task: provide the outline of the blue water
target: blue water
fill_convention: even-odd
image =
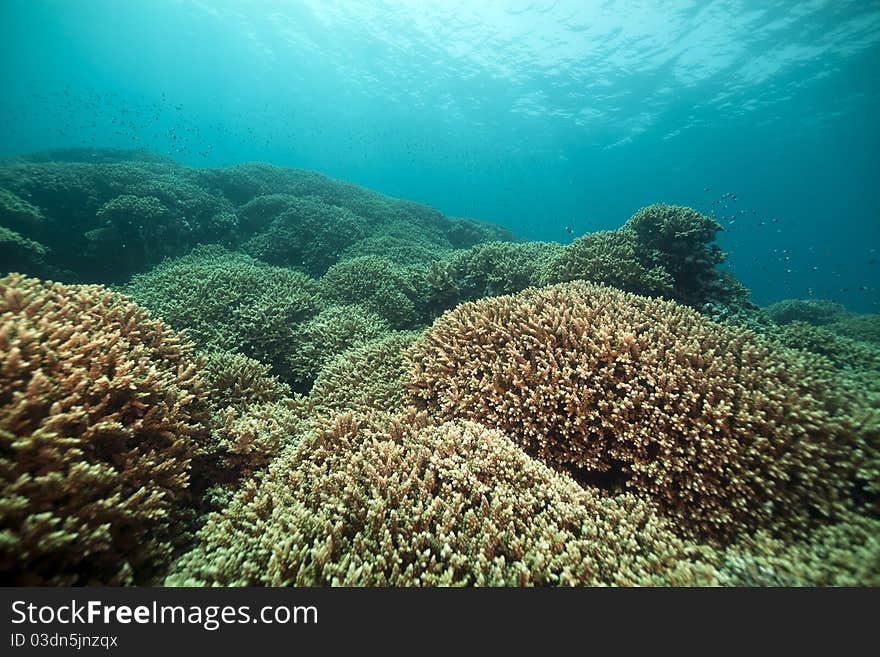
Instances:
[[[164,153],[189,166],[220,166],[255,160],[312,169],[392,195],[431,204],[449,215],[476,217],[503,223],[525,238],[566,242],[581,233],[620,226],[638,207],[654,202],[686,204],[717,215],[727,229],[720,242],[732,254],[728,263],[761,304],[787,297],[830,297],[860,311],[880,311],[880,1],[557,1],[246,2],[242,0],[0,0],[1,156],[69,146],[134,147]]]

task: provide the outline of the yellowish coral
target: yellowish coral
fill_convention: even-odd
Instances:
[[[746,330],[710,322],[696,312],[672,302],[646,298],[578,281],[462,305],[442,316],[406,353],[411,391],[427,409],[444,419],[469,418],[505,431],[530,453],[557,467],[573,469],[581,480],[608,488],[632,490],[655,501],[683,526],[704,535],[720,536],[762,526],[792,531],[847,509],[866,450],[858,416],[863,400],[841,385],[826,361],[785,349]]]
[[[698,549],[676,537],[650,507],[628,495],[605,497],[582,490],[575,482],[528,457],[502,433],[468,421],[431,426],[424,416],[410,414],[391,420],[376,421],[343,415],[302,440],[298,447],[277,459],[260,483],[247,484],[223,512],[212,515],[200,533],[201,545],[181,559],[167,584],[404,586],[469,585],[679,585],[713,583],[715,569],[700,562]]]
[[[370,411],[395,412],[407,406],[410,399],[404,380],[406,372],[402,361],[404,350],[412,343],[416,336],[414,332],[396,332],[387,336],[373,340],[343,352],[331,361],[321,370],[309,397],[315,413],[319,415],[335,415],[345,412],[365,413]]]

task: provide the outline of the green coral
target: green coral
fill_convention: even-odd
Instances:
[[[771,319],[780,326],[793,322],[801,322],[815,326],[821,326],[832,323],[845,317],[849,314],[845,307],[834,301],[819,299],[788,299],[765,306],[765,310]]]
[[[1,225],[0,226],[0,259],[3,263],[3,269],[9,272],[16,271],[39,271],[43,265],[44,257],[49,250],[43,245]]]
[[[498,225],[472,219],[462,218],[451,218],[444,228],[444,232],[451,245],[457,249],[466,249],[481,243],[490,242],[515,242],[515,236],[511,231]]]
[[[287,208],[274,218],[266,229],[245,242],[242,248],[246,252],[268,263],[301,269],[313,276],[319,276],[338,260],[342,251],[363,235],[363,220],[348,210],[327,204],[315,197],[302,197],[290,202]]]
[[[273,375],[270,366],[238,353],[226,351],[212,351],[202,355],[201,373],[207,397],[214,411],[218,412],[231,406],[237,409],[243,409],[251,405],[279,402],[292,394],[289,386]]]
[[[545,283],[565,282],[579,279],[612,286],[622,290],[649,296],[661,296],[716,313],[719,308],[733,307],[735,315],[741,315],[743,310],[749,310],[748,292],[730,272],[719,272],[717,267],[726,257],[714,240],[721,227],[717,222],[688,207],[655,204],[638,210],[620,229],[584,235],[567,246],[548,263],[543,279]]]
[[[844,318],[840,318],[833,322],[826,325],[826,328],[830,331],[841,336],[856,340],[880,345],[880,314],[866,314],[862,315],[851,315]]]
[[[819,586],[880,586],[880,520],[851,514],[840,522],[819,527],[809,533],[806,538],[792,542],[783,541],[765,532],[746,537],[723,552],[718,562],[719,584],[726,586],[814,587]]]
[[[675,282],[671,274],[661,266],[648,267],[637,257],[638,243],[636,235],[630,231],[619,230],[590,233],[582,236],[556,254],[546,264],[542,277],[544,283],[559,283],[580,279],[611,286],[626,291],[649,296],[673,296]]]
[[[292,376],[289,363],[296,325],[314,316],[323,306],[317,282],[302,273],[263,264],[244,254],[230,252],[218,246],[197,247],[190,255],[164,261],[148,273],[136,275],[122,290],[139,303],[178,329],[185,329],[201,349],[235,351],[272,366],[274,373],[289,381]]]
[[[555,243],[533,242],[489,242],[474,246],[469,249],[453,251],[443,259],[433,263],[425,269],[426,303],[429,313],[434,316],[465,301],[471,301],[485,297],[518,292],[530,286],[540,284],[545,263],[561,250],[561,246]]]
[[[708,300],[719,298],[718,277],[716,268],[726,257],[714,240],[717,232],[724,229],[712,219],[688,207],[656,204],[641,209],[628,220],[621,230],[633,233],[637,240],[637,255],[649,271],[660,267],[673,278],[676,300],[696,306]]]
[[[348,305],[358,305],[386,320],[393,328],[407,328],[414,325],[418,318],[414,299],[418,299],[416,290],[406,271],[397,267],[390,259],[374,256],[364,256],[342,261],[332,266],[320,280],[321,288],[328,299],[337,304]]]
[[[8,227],[13,230],[20,230],[35,234],[39,234],[43,226],[45,219],[40,209],[6,189],[0,188],[0,225]]]
[[[47,268],[67,279],[88,281],[119,282],[168,256],[184,254],[199,243],[234,240],[238,221],[229,202],[199,187],[189,180],[190,170],[168,161],[124,160],[117,157],[97,163],[78,161],[41,161],[17,160],[0,163],[0,187],[9,192],[2,197],[9,201],[11,194],[21,200],[15,207],[24,208],[30,219],[16,228],[23,236],[43,244],[50,251],[45,259]]]
[[[300,388],[308,387],[314,380],[323,366],[335,356],[349,348],[377,338],[387,334],[390,330],[388,323],[379,316],[356,305],[348,306],[331,306],[323,310],[313,318],[298,325],[293,329],[291,354],[288,360],[288,368]]]
[[[413,239],[383,234],[357,241],[343,251],[341,259],[349,259],[361,256],[378,256],[385,257],[399,265],[419,265],[423,266],[442,258],[449,253],[449,249],[441,247],[432,242],[419,239]]]

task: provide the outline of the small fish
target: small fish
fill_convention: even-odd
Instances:
[[[573,230],[571,227],[567,226],[565,228],[566,232],[570,235],[573,234]]]

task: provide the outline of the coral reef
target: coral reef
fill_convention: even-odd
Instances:
[[[760,309],[732,273],[719,268],[725,257],[714,240],[720,224],[690,208],[658,204],[641,209],[618,229],[583,235],[568,245],[519,241],[501,226],[453,216],[311,172],[259,163],[199,171],[147,153],[73,148],[0,161],[0,276],[0,305],[0,584],[98,585],[647,585],[880,586],[880,315],[855,315],[830,301],[790,300]],[[115,283],[116,289],[66,283]]]
[[[222,509],[229,503],[243,481],[259,478],[269,463],[281,453],[283,449],[292,445],[305,425],[309,407],[304,398],[297,396],[272,402],[257,403],[242,407],[228,406],[213,417],[211,438],[212,450],[194,465],[206,491],[202,506],[209,509]]]
[[[728,272],[719,272],[717,267],[726,257],[714,240],[721,225],[691,208],[656,204],[643,208],[634,214],[620,229],[587,234],[567,246],[546,264],[543,279],[545,283],[565,282],[579,279],[612,286],[622,290],[649,296],[662,296],[698,308],[711,304],[723,307],[747,305],[748,291]]]
[[[568,478],[529,458],[503,434],[468,421],[431,426],[424,417],[409,414],[393,420],[376,421],[344,415],[300,440],[298,448],[274,462],[261,482],[246,485],[224,511],[211,516],[200,533],[201,544],[181,559],[166,584],[273,585],[442,586],[485,585],[655,585],[712,583],[715,569],[699,561],[697,549],[675,536],[647,505],[628,495],[605,497],[588,493]]]
[[[207,399],[216,413],[230,406],[240,410],[252,405],[279,402],[292,394],[290,387],[272,374],[270,366],[238,353],[226,351],[212,351],[203,355],[201,363],[201,375]]]
[[[529,452],[549,464],[571,470],[580,480],[612,490],[628,489],[654,501],[681,525],[702,536],[723,537],[762,527],[791,533],[849,508],[867,447],[858,416],[865,402],[842,385],[825,361],[783,348],[748,331],[708,321],[693,310],[668,301],[649,299],[581,281],[461,305],[441,317],[407,352],[411,391],[421,404],[442,419],[470,418],[506,432]]]
[[[189,180],[189,170],[170,161],[126,159],[121,155],[108,161],[34,161],[19,159],[0,164],[0,203],[14,209],[0,212],[0,222],[7,225],[11,215],[19,222],[15,229],[25,237],[41,244],[49,253],[46,262],[51,272],[73,282],[119,282],[166,257],[185,253],[200,242],[231,242],[237,229],[237,218],[229,202],[204,190]],[[28,268],[24,273],[43,273],[41,268]]]
[[[581,236],[550,259],[542,273],[542,281],[548,283],[559,283],[580,279],[611,286],[626,291],[649,296],[673,297],[675,280],[661,265],[647,269],[636,255],[638,242],[635,234],[629,231],[616,230],[591,233]]]
[[[340,259],[349,259],[361,256],[376,256],[385,257],[398,265],[407,266],[420,265],[424,266],[442,258],[449,253],[449,249],[430,242],[425,242],[418,239],[387,235],[382,234],[359,240],[344,250]]]
[[[427,307],[432,317],[462,302],[490,296],[514,293],[542,282],[542,268],[547,260],[563,248],[555,243],[533,242],[489,242],[464,250],[453,251],[444,259],[433,263],[427,270],[425,278],[427,286]]]
[[[880,345],[880,314],[865,314],[863,315],[851,315],[837,320],[825,326],[828,330],[838,335],[860,341],[872,343],[876,345]]]
[[[0,280],[0,502],[0,577],[6,585],[130,584],[147,582],[171,557],[172,542],[189,496],[190,459],[200,454],[207,441],[207,410],[202,402],[192,347],[179,335],[120,296],[98,286],[71,287],[12,274]]]
[[[467,218],[451,218],[449,222],[444,228],[444,234],[454,249],[466,249],[485,242],[512,242],[516,239],[514,234],[507,229],[495,224]]]
[[[717,232],[723,229],[716,221],[688,207],[656,204],[641,209],[632,216],[620,230],[635,234],[637,255],[647,270],[652,271],[659,268],[672,276],[675,300],[697,307],[708,301],[727,301],[730,296],[734,296],[740,291],[737,287],[733,289],[720,277],[717,267],[726,257],[714,240]]]
[[[25,274],[52,276],[70,282],[119,283],[168,257],[182,256],[200,244],[216,243],[245,251],[272,264],[291,266],[318,277],[340,258],[343,251],[362,239],[377,238],[398,240],[413,252],[441,251],[482,241],[513,239],[509,231],[491,223],[448,218],[430,207],[389,197],[309,171],[252,164],[213,170],[190,169],[164,158],[136,152],[90,149],[71,149],[0,161],[0,226],[43,248],[44,260],[25,257],[16,261]],[[376,255],[365,249],[356,255]]]
[[[762,532],[746,537],[725,551],[717,562],[718,582],[724,586],[814,587],[819,586],[880,586],[880,520],[849,514],[841,522],[816,528],[804,539],[789,543]]]
[[[44,257],[48,251],[46,247],[39,243],[23,236],[17,232],[0,225],[0,259],[8,270],[13,271],[27,270],[32,272],[44,269]]]
[[[825,328],[798,321],[792,321],[770,333],[773,338],[788,348],[806,351],[827,358],[835,368],[849,372],[852,376],[862,372],[865,376],[865,384],[880,390],[880,348],[867,343],[840,336]]]

